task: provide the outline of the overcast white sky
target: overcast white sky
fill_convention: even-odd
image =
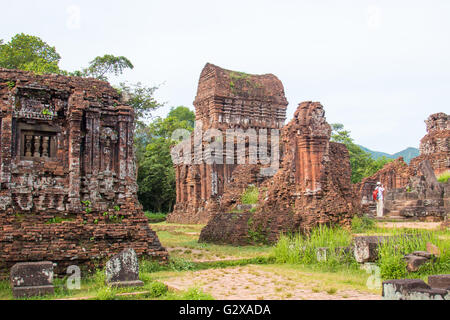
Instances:
[[[409,146],[417,147],[425,132],[424,120],[434,112],[450,112],[450,0],[416,1],[377,1],[373,0],[337,1],[277,1],[273,0],[181,1],[96,0],[84,1],[49,0],[24,1],[1,1],[0,39],[8,41],[14,34],[22,32],[38,36],[56,48],[63,58],[59,66],[67,70],[80,69],[96,56],[105,54],[124,55],[134,63],[135,69],[127,72],[120,78],[110,78],[113,83],[125,80],[153,85],[164,83],[157,95],[159,100],[168,102],[167,107],[157,113],[163,115],[168,112],[170,106],[186,105],[192,108],[200,72],[207,61],[228,69],[258,74],[273,73],[283,82],[289,103],[288,121],[292,116],[299,102],[310,100],[319,101],[324,105],[328,122],[344,124],[356,142],[374,150],[395,153]]]

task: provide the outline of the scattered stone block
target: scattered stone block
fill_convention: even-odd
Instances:
[[[430,253],[426,251],[416,251],[411,254],[413,255],[426,258],[428,259],[432,259],[433,258],[433,254]]]
[[[390,237],[376,236],[359,236],[354,238],[354,256],[357,262],[361,263],[370,262],[375,262],[378,258],[378,248],[380,244],[388,240]]]
[[[133,248],[129,248],[114,256],[107,262],[106,267],[106,281],[107,285],[114,287],[130,287],[143,286],[143,282],[139,280],[139,264],[137,255]]]
[[[428,277],[428,282],[429,286],[433,288],[444,289],[450,289],[450,274],[445,274],[447,275],[433,275]]]
[[[405,300],[405,297],[410,293],[408,292],[416,291],[419,289],[430,289],[432,288],[422,280],[418,279],[402,279],[400,280],[391,280],[383,282],[382,296],[384,300]]]
[[[327,261],[327,259],[331,251],[329,247],[320,247],[316,249],[316,251],[317,261],[322,262],[323,262]],[[334,250],[336,255],[339,257],[345,256],[351,252],[351,247],[349,246],[347,247],[336,247]]]
[[[429,243],[426,244],[427,252],[434,255],[435,256],[439,257],[441,253],[439,248],[435,245],[431,243],[427,242]]]
[[[409,272],[414,272],[418,271],[421,266],[429,261],[430,259],[423,257],[411,254],[405,256],[405,259],[407,263],[407,267],[406,267]]]
[[[410,292],[406,294],[403,300],[450,300],[450,291],[439,289],[431,288],[433,289],[422,289],[422,288]]]
[[[317,261],[322,262],[323,262],[327,261],[328,251],[329,253],[329,248],[327,247],[320,247],[316,249],[316,253]]]
[[[25,263],[20,263],[16,264],[11,268],[10,275],[10,282],[14,298],[25,297],[30,297],[40,295],[47,295],[54,294],[53,277],[54,275],[52,262],[29,262]]]

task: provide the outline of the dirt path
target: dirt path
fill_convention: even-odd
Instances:
[[[298,281],[287,276],[283,276],[264,271],[256,266],[241,267],[198,271],[190,273],[181,277],[176,277],[165,279],[164,282],[170,287],[177,290],[186,290],[191,287],[197,287],[212,295],[215,299],[222,300],[377,300],[382,299],[380,295],[373,294],[350,289],[338,289],[331,287],[323,287],[320,281],[313,280],[307,284]]]

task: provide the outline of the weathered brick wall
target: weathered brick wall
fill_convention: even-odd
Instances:
[[[425,121],[426,125],[427,133],[422,139],[420,145],[420,155],[411,161],[410,165],[413,169],[417,169],[418,165],[425,160],[429,160],[434,170],[436,175],[438,175],[446,171],[450,170],[450,123],[449,116],[444,113],[437,113],[429,116],[429,118]]]
[[[236,176],[232,174],[240,165],[235,161],[231,164],[227,163],[225,151],[222,163],[209,164],[202,160],[200,164],[195,164],[194,159],[195,148],[199,146],[203,152],[205,148],[204,141],[196,142],[195,136],[203,134],[209,129],[218,129],[225,134],[227,129],[241,129],[245,132],[249,129],[267,129],[269,134],[269,150],[270,148],[270,129],[281,129],[285,121],[287,104],[282,83],[273,75],[252,75],[223,69],[211,64],[207,64],[201,74],[198,87],[198,91],[194,104],[196,111],[196,123],[198,131],[194,132],[191,137],[192,165],[175,165],[176,177],[177,199],[173,213],[169,215],[167,221],[175,223],[207,223],[214,214],[218,212],[223,205],[221,201],[227,187]],[[226,146],[226,137],[222,144]]]
[[[376,188],[377,182],[381,182],[387,190],[391,190],[396,189],[405,188],[414,174],[414,170],[407,165],[404,161],[402,157],[401,157],[387,164],[380,170],[370,177],[362,179],[362,182],[355,184],[353,187],[360,200],[368,201],[372,201],[372,194],[375,188]]]
[[[59,263],[61,268],[68,264],[82,264],[93,265],[94,261],[114,254],[127,247],[133,247],[139,255],[146,255],[165,260],[167,253],[160,243],[156,235],[149,227],[136,196],[137,189],[133,145],[134,114],[131,107],[121,104],[118,93],[108,83],[92,79],[51,75],[40,76],[21,71],[0,69],[0,155],[2,164],[0,170],[0,264],[3,269],[17,262],[47,260]]]
[[[427,133],[421,141],[420,148],[421,155],[412,159],[409,166],[400,158],[388,164],[372,176],[365,179],[360,183],[354,185],[354,189],[361,201],[363,212],[374,214],[375,207],[372,198],[372,193],[378,181],[382,183],[386,189],[385,202],[385,215],[390,215],[424,219],[444,219],[448,214],[448,187],[443,185],[436,190],[423,181],[431,179],[450,169],[450,122],[447,114],[442,113],[431,114],[425,122],[427,127]],[[430,172],[423,172],[423,165],[429,161]]]
[[[319,224],[340,224],[348,226],[357,208],[350,181],[351,171],[348,150],[344,145],[330,142],[331,128],[325,120],[323,107],[319,103],[303,102],[299,107],[290,123],[283,128],[281,136],[281,144],[282,154],[280,168],[274,177],[265,180],[260,186],[260,195],[257,210],[253,213],[249,212],[237,213],[223,211],[215,216],[201,232],[200,241],[223,243],[244,244],[252,242],[263,242],[272,243],[277,240],[281,232],[308,232],[313,227]]]

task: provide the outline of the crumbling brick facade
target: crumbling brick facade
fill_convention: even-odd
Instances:
[[[448,216],[450,203],[449,184],[438,184],[435,177],[450,169],[450,122],[446,113],[438,113],[430,116],[425,122],[427,126],[427,134],[421,141],[420,147],[421,155],[411,160],[409,166],[400,158],[388,164],[372,176],[353,186],[361,201],[363,212],[374,214],[376,207],[375,203],[372,199],[372,194],[378,180],[386,187],[385,208],[385,216],[400,218],[414,218],[434,220],[443,220]]]
[[[237,159],[231,163],[226,159],[226,155],[209,165],[207,159],[194,159],[195,149],[200,147],[202,153],[205,148],[204,141],[196,142],[197,137],[212,129],[216,129],[224,133],[229,129],[247,131],[248,129],[261,130],[267,130],[270,150],[270,139],[271,129],[281,129],[285,121],[287,104],[282,83],[273,74],[259,75],[252,75],[223,69],[208,63],[203,70],[200,77],[197,96],[194,102],[196,113],[196,129],[191,138],[192,164],[180,164],[175,166],[176,176],[177,199],[173,213],[169,215],[167,221],[175,223],[207,223],[211,217],[223,207],[221,201],[229,184],[237,178],[234,171],[242,165]],[[264,178],[256,173],[254,179],[260,181]],[[246,154],[247,161],[250,155]],[[227,144],[225,138],[223,145]],[[246,186],[250,181],[246,181]]]
[[[271,243],[277,240],[281,232],[308,232],[313,227],[319,224],[339,224],[348,225],[357,209],[355,198],[350,181],[351,171],[348,150],[343,144],[330,142],[331,128],[325,119],[323,107],[320,103],[305,102],[300,104],[291,122],[282,129],[280,145],[281,149],[281,158],[280,167],[274,176],[262,182],[259,187],[260,192],[259,199],[255,212],[248,211],[238,212],[222,211],[214,216],[202,231],[200,237],[200,241],[221,243],[246,244],[253,242],[264,242]]]
[[[427,133],[422,139],[420,143],[420,156],[413,159],[410,164],[412,168],[416,169],[421,162],[425,160],[429,160],[436,175],[437,176],[446,171],[450,170],[450,117],[445,113],[437,113],[429,116],[429,118],[425,121],[426,125]]]
[[[376,208],[372,198],[373,192],[377,185],[377,182],[381,182],[387,190],[400,189],[405,188],[410,181],[410,177],[414,175],[414,171],[401,157],[387,164],[380,170],[370,177],[364,178],[361,182],[354,185],[355,191],[362,203],[363,209],[365,211],[374,211]]]
[[[133,145],[134,112],[131,107],[121,104],[118,93],[108,83],[92,79],[51,75],[41,76],[21,71],[0,69],[0,155],[1,159],[0,178],[0,266],[5,269],[18,262],[50,260],[58,264],[59,272],[67,265],[92,265],[96,262],[132,246],[140,256],[150,256],[163,260],[167,258],[167,252],[161,245],[155,233],[150,229],[136,196],[137,189]]]

